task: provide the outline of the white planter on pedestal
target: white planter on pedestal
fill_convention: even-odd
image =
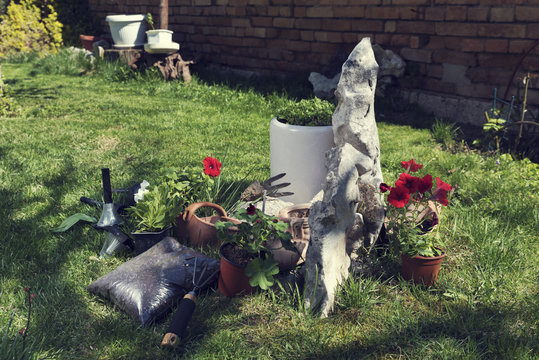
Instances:
[[[169,53],[174,52],[179,50],[179,44],[172,41],[172,36],[173,32],[169,30],[163,29],[158,29],[154,30],[150,30],[146,31],[148,42],[144,46],[145,51],[152,53]]]
[[[322,188],[327,172],[325,165],[325,153],[334,146],[332,126],[300,126],[284,124],[273,118],[270,124],[271,177],[283,172],[287,174],[278,182],[290,182],[291,185],[281,190],[294,192],[294,195],[281,198],[282,200],[292,202],[296,204],[309,202]]]
[[[105,18],[109,25],[115,48],[121,48],[142,47],[145,42],[145,31],[146,27],[145,22],[146,16],[141,14],[136,15],[110,15]]]

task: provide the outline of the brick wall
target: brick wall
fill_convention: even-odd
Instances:
[[[182,47],[211,62],[245,70],[269,70],[283,72],[300,72],[321,71],[340,50],[346,54],[364,37],[370,37],[372,42],[395,51],[407,61],[407,77],[400,82],[404,88],[471,98],[486,99],[491,97],[495,86],[503,94],[514,70],[524,54],[539,40],[539,0],[169,0],[169,29],[174,31],[174,40],[180,42]],[[103,29],[108,31],[104,18],[107,14],[122,13],[144,13],[151,11],[158,18],[158,0],[88,0],[95,15],[102,19]],[[528,71],[539,72],[539,45],[522,62],[516,78]],[[535,80],[529,95],[529,103],[539,105],[539,84]]]

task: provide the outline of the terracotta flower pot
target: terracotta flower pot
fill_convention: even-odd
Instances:
[[[216,248],[221,244],[217,237],[217,231],[214,225],[217,221],[231,221],[238,224],[239,220],[227,217],[226,211],[220,206],[216,204],[208,202],[197,202],[188,206],[176,219],[176,236],[189,242],[194,247],[210,246]],[[203,207],[209,207],[215,209],[218,215],[198,218],[194,212]]]
[[[445,251],[442,255],[433,257],[425,257],[417,255],[412,257],[405,253],[401,255],[402,265],[401,272],[404,279],[408,281],[412,279],[415,284],[423,284],[430,287],[436,283],[440,267],[443,260],[446,255]]]
[[[81,35],[83,34],[79,35],[82,45],[82,46],[85,50],[92,51],[93,51],[93,43],[97,41],[101,40],[101,38],[91,35]]]
[[[252,293],[254,289],[249,283],[249,279],[245,273],[246,264],[241,265],[230,259],[231,255],[229,252],[233,251],[234,245],[225,242],[220,248],[220,254],[221,258],[220,267],[220,273],[218,283],[219,290],[224,296],[233,297]]]

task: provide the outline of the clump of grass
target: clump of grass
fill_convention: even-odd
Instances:
[[[458,135],[459,127],[452,123],[447,122],[440,119],[436,118],[431,130],[432,135],[435,141],[440,144],[447,149],[451,149],[455,145],[456,141]]]

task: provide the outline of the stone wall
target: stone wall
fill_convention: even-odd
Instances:
[[[322,72],[338,53],[344,60],[362,37],[370,37],[373,42],[396,52],[407,61],[407,73],[401,84],[411,101],[422,98],[419,93],[448,96],[458,103],[459,99],[485,101],[492,96],[495,86],[503,96],[514,70],[518,67],[509,95],[516,94],[515,85],[524,72],[539,72],[539,45],[523,59],[526,52],[539,42],[539,2],[535,0],[169,0],[169,29],[175,31],[174,40],[180,42],[182,48],[209,62],[245,70],[289,72]],[[158,18],[158,0],[89,0],[91,11],[102,20],[103,30],[108,31],[104,18],[107,14],[153,12],[154,20]],[[528,104],[539,105],[539,81],[534,80],[529,96]]]

